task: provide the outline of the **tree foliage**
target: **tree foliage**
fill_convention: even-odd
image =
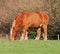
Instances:
[[[59,27],[60,29],[60,0],[0,0],[0,33],[9,33],[12,22],[15,17],[22,11],[31,11],[29,12],[34,11],[43,11],[48,14],[49,18],[48,32],[48,36],[55,36],[57,33],[58,32],[60,31]],[[33,31],[29,32],[30,33],[34,36],[33,32],[35,31],[31,32]]]

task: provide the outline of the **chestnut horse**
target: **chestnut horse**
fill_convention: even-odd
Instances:
[[[28,38],[27,34],[27,30],[29,27],[33,28],[37,28],[37,34],[35,40],[39,40],[41,32],[41,26],[43,26],[44,32],[44,37],[43,35],[44,40],[47,40],[47,31],[48,19],[48,15],[41,11],[39,12],[21,12],[14,20],[12,24],[12,26],[10,32],[10,39],[13,40],[14,40],[17,34],[17,32],[20,26],[22,29],[21,35],[20,39],[23,40],[27,40]]]

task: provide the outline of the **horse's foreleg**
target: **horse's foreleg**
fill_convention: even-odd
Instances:
[[[22,33],[20,39],[20,40],[24,40],[26,33],[26,28],[24,28],[22,29]]]
[[[38,28],[37,30],[37,34],[35,40],[39,40],[41,33],[41,28]]]
[[[46,39],[47,41],[47,26],[45,25],[43,25],[44,33],[43,37],[45,41]]]
[[[26,30],[25,40],[28,40],[28,32]]]

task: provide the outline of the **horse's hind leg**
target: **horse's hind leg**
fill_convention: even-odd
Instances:
[[[39,40],[40,38],[41,32],[41,28],[38,28],[37,30],[37,34],[35,40]]]
[[[43,37],[45,41],[46,39],[47,41],[47,25],[43,25],[44,33]]]

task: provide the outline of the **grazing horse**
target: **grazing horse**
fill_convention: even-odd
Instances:
[[[28,34],[27,30],[29,27],[33,28],[37,28],[37,34],[35,40],[39,40],[41,32],[41,26],[43,26],[44,32],[44,37],[43,35],[44,40],[47,40],[47,31],[48,19],[48,15],[41,11],[37,12],[39,11],[35,12],[21,12],[14,20],[12,24],[12,26],[10,32],[10,39],[13,40],[14,40],[17,34],[17,32],[20,26],[22,29],[21,35],[20,39],[23,40],[27,40],[28,39],[27,32]]]

